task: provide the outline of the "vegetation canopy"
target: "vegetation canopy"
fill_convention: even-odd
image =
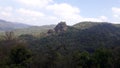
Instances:
[[[44,33],[40,33],[37,35],[30,34],[26,34],[16,35],[14,31],[7,31],[4,36],[2,35],[0,39],[0,68],[120,68],[120,29],[119,24],[113,24],[102,22],[81,22],[76,24],[72,26],[68,26],[65,22],[60,22],[59,24],[54,27],[50,28],[51,29],[46,29]]]

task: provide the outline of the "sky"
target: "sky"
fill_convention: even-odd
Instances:
[[[39,26],[44,25],[56,24],[60,22],[60,21],[64,21],[69,25],[73,25],[79,22],[86,21],[103,22],[110,22],[120,24],[120,0],[0,0],[0,19],[1,19],[13,22],[17,22],[31,25],[35,25]]]

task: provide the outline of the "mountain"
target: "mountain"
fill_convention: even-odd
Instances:
[[[31,67],[32,68],[120,68],[120,44],[120,27],[117,25],[109,23],[96,23],[98,25],[93,25],[94,23],[90,22],[78,23],[79,24],[79,27],[72,26],[68,26],[65,22],[60,22],[55,26],[51,28],[51,26],[44,26],[38,27],[35,26],[31,29],[35,28],[35,30],[31,30],[36,32],[36,28],[39,29],[38,32],[43,30],[44,28],[47,31],[45,35],[41,37],[27,34],[21,35],[16,38],[15,39],[13,33],[9,33],[9,32],[3,37],[4,39],[1,38],[0,45],[1,46],[0,49],[1,53],[0,54],[0,63],[1,63],[0,67],[2,68],[6,68],[6,64],[8,68],[16,67],[27,68]],[[86,27],[86,28],[80,26],[82,26],[85,25],[87,26]],[[20,58],[20,62],[16,62],[16,60],[19,60]],[[90,25],[88,24],[87,25],[85,24],[88,23],[92,23]],[[51,33],[53,33],[48,35],[49,31]],[[6,61],[6,56],[8,61]],[[50,28],[50,30],[47,29]]]
[[[60,22],[59,24],[58,22],[58,26],[57,24],[53,29],[49,29],[47,33],[49,34],[47,35],[50,35],[56,33],[60,33],[66,31],[67,31],[68,27],[65,22]]]
[[[66,31],[57,33],[57,34],[55,33],[51,35],[49,35],[43,38],[38,39],[33,42],[35,42],[34,46],[36,50],[36,47],[39,51],[40,50],[42,46],[43,48],[49,46],[49,47],[53,47],[53,49],[57,47],[63,47],[62,49],[63,52],[64,50],[63,48],[67,48],[67,50],[71,51],[75,50],[79,50],[83,51],[86,50],[90,52],[94,51],[96,48],[103,47],[110,48],[118,46],[120,46],[120,27],[116,27],[116,25],[109,23],[103,23],[105,22],[101,23],[87,22],[82,23],[84,22],[80,23],[77,24],[79,24],[79,28],[78,25],[70,26],[68,26],[69,28],[68,27]],[[58,25],[60,24],[56,25],[56,28]],[[85,27],[80,27],[83,26]],[[33,46],[33,43],[32,44]],[[35,45],[36,44],[38,45]],[[61,49],[60,50],[61,52]]]
[[[3,35],[5,31],[12,31],[16,34],[14,35],[18,35],[17,36],[22,34],[26,34],[39,35],[41,33],[45,33],[50,29],[52,29],[56,26],[54,25],[50,25],[36,26],[32,26],[20,23],[15,22],[11,22],[3,20],[0,19],[0,34]]]
[[[58,33],[66,31],[68,27],[67,26],[65,22],[62,22],[58,23],[58,24],[54,29],[56,33]]]
[[[40,33],[45,33],[50,29],[52,29],[56,26],[54,25],[44,25],[42,26],[32,26],[28,28],[20,29],[16,29],[12,31],[17,35],[28,34],[36,35],[40,35]]]
[[[3,20],[0,19],[0,31],[7,31],[16,29],[27,28],[31,26],[29,25],[23,24],[15,22],[11,22]]]
[[[78,29],[86,29],[100,24],[109,23],[107,22],[95,22],[83,21],[85,22],[81,22],[74,25],[72,26]],[[117,23],[117,25],[118,25],[118,24]]]

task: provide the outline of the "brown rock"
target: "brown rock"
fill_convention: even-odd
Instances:
[[[49,29],[47,33],[49,34],[53,34],[54,32],[54,30],[53,29]]]
[[[66,31],[68,27],[67,28],[66,22],[62,22],[58,23],[58,24],[54,29],[56,33],[58,33]]]

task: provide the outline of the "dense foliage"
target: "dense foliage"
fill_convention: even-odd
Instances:
[[[82,29],[71,27],[69,25],[68,30],[60,33],[53,33],[53,34],[40,37],[36,37],[32,35],[27,35],[27,34],[19,36],[20,37],[14,37],[14,33],[10,32],[6,32],[5,36],[1,37],[0,44],[0,68],[120,68],[120,28],[108,23],[101,23],[103,24],[95,25],[95,26],[83,29]]]

